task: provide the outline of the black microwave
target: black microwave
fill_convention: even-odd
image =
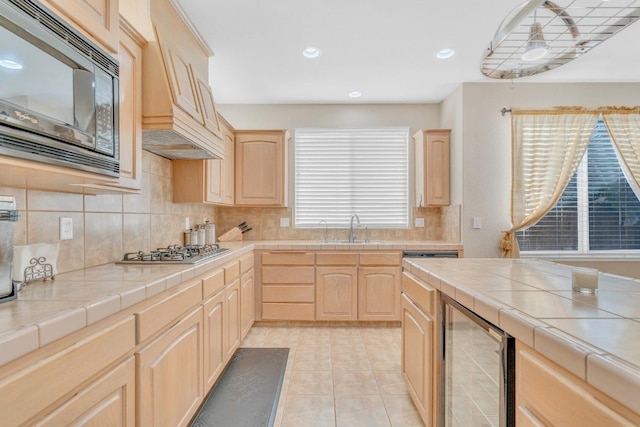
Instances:
[[[115,177],[119,176],[118,62],[90,40],[74,29],[39,2],[32,0],[0,0],[0,155],[63,166]]]

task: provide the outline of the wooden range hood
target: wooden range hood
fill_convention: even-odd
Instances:
[[[208,83],[208,60],[213,54],[197,33],[182,11],[168,0],[153,0],[151,4],[151,18],[156,39],[148,43],[143,50],[142,72],[143,76],[142,131],[143,149],[170,159],[195,159],[224,158],[224,151],[221,132],[212,91]]]

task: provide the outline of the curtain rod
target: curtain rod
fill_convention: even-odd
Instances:
[[[625,112],[634,112],[640,110],[640,106],[629,107],[625,106],[607,106],[599,107],[594,109],[590,109],[582,107],[568,107],[559,106],[553,107],[556,111],[569,110],[575,110],[587,112],[595,111],[600,113],[605,112],[610,112],[612,111],[624,113]],[[500,111],[501,115],[504,116],[508,113],[512,113],[512,109],[504,107]]]

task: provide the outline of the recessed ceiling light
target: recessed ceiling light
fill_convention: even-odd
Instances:
[[[440,59],[446,59],[451,57],[455,54],[455,50],[448,48],[444,48],[437,52],[436,57]]]
[[[307,58],[317,58],[321,53],[320,49],[311,46],[306,48],[303,51],[303,55]]]
[[[358,98],[362,96],[362,93],[358,91],[351,91],[348,96],[352,98]]]
[[[0,66],[10,69],[18,70],[23,68],[23,65],[15,61],[7,59],[0,59]]]

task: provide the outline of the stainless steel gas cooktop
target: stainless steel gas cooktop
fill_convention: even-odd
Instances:
[[[210,245],[191,245],[187,246],[171,245],[165,248],[158,248],[157,250],[148,252],[139,251],[126,253],[121,261],[117,261],[116,264],[197,264],[217,257],[223,254],[229,250],[228,248],[220,248],[218,244]]]

